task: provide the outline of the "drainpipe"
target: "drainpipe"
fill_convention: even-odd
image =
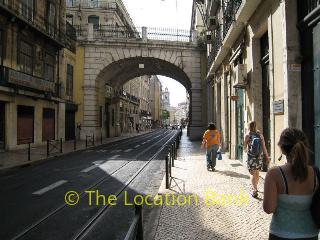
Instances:
[[[271,46],[272,48],[272,62],[273,66],[272,67],[273,84],[273,95],[272,97],[274,101],[275,97],[275,89],[274,84],[275,80],[274,69],[274,43],[273,26],[273,17],[271,13],[270,15],[271,27],[270,32],[271,30],[272,42]],[[275,130],[275,116],[276,115],[272,114],[273,120],[273,144],[272,144],[273,152],[274,164],[275,162]]]

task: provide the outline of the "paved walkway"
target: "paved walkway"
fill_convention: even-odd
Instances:
[[[59,153],[60,146],[58,143],[57,148],[59,149],[53,149],[53,145],[49,148],[54,150],[50,157],[47,158],[47,145],[35,146],[31,143],[30,154],[30,160],[28,160],[28,149],[24,149],[11,151],[0,152],[0,170],[9,169],[13,167],[22,166],[30,164],[37,162],[41,160],[49,159],[51,157],[56,156],[63,155],[74,151],[74,140],[70,141],[64,142],[63,141],[62,148],[63,153]],[[138,133],[132,133],[122,134],[121,136],[117,137],[103,139],[102,143],[100,139],[95,139],[95,143],[94,148],[100,145],[109,143],[140,135],[145,134],[151,131],[145,131]],[[86,149],[86,141],[76,141],[76,151]],[[92,147],[91,143],[87,144]]]
[[[192,197],[190,203],[179,207],[176,200],[175,206],[167,206],[163,204],[158,224],[155,240],[180,239],[186,240],[189,239],[227,239],[247,240],[250,239],[267,239],[270,220],[271,216],[263,212],[262,205],[262,199],[263,193],[259,193],[259,199],[252,198],[249,194],[249,176],[246,168],[237,161],[224,158],[222,161],[217,161],[216,172],[207,172],[204,157],[204,151],[199,150],[200,142],[189,142],[184,133],[181,146],[178,153],[178,160],[175,161],[175,166],[172,170],[171,190],[165,190],[165,181],[163,181],[159,191],[163,194],[175,194],[176,198],[181,194],[188,196],[192,194],[198,194],[199,203],[197,205]],[[259,190],[263,192],[263,182],[260,180]],[[181,197],[180,202],[184,203]]]

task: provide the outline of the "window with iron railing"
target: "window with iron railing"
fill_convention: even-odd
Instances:
[[[20,2],[19,11],[24,17],[28,19],[28,21],[33,21],[34,9],[34,0],[21,0]]]
[[[21,71],[28,74],[32,74],[33,70],[33,46],[30,44],[22,40],[20,40],[19,49],[18,47],[18,52],[20,71]]]
[[[73,94],[73,79],[74,67],[72,65],[68,64],[67,65],[67,71],[66,88],[66,94],[67,96],[71,96],[72,98]]]
[[[320,0],[298,0],[298,4],[299,18],[301,21],[306,16],[316,9],[316,8],[320,6]]]
[[[54,82],[54,70],[55,60],[54,56],[48,53],[47,52],[45,56],[44,73],[44,79],[51,82]]]
[[[99,30],[99,16],[92,15],[88,17],[88,23],[89,23],[93,24],[93,29],[95,30]]]
[[[1,29],[0,30],[0,65],[4,64],[3,63],[3,50],[4,46],[3,41],[3,33]]]
[[[54,3],[50,0],[48,0],[47,3],[47,8],[46,12],[47,20],[47,30],[49,35],[51,36],[55,36],[56,25],[55,20],[56,22],[56,7]]]

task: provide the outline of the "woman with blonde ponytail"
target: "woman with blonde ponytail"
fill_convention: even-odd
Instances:
[[[285,165],[273,168],[268,171],[265,181],[263,207],[265,212],[269,214],[273,213],[270,229],[269,239],[306,239],[313,240],[318,239],[319,231],[312,218],[310,208],[313,195],[319,186],[315,171],[309,164],[309,148],[308,141],[304,133],[300,130],[292,128],[287,128],[282,133],[278,144],[282,153],[286,156],[287,162]]]

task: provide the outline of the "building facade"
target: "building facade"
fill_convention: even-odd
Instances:
[[[224,147],[229,153],[230,158],[244,160],[243,143],[244,135],[248,131],[247,126],[250,121],[255,120],[259,129],[264,136],[268,151],[274,164],[281,163],[277,160],[281,154],[277,144],[282,130],[287,127],[302,128],[301,57],[300,52],[299,31],[296,26],[298,22],[298,1],[278,1],[272,0],[258,1],[235,0],[237,1],[211,0],[204,2],[206,9],[205,14],[206,18],[208,55],[208,62],[207,81],[209,92],[208,118],[216,123],[222,134]]]
[[[51,139],[65,138],[65,104],[64,93],[61,88],[66,76],[61,75],[61,69],[64,64],[61,60],[64,54],[63,49],[67,44],[71,50],[75,43],[73,35],[66,32],[65,5],[64,1],[48,1],[44,0],[34,1],[1,1],[0,6],[0,40],[1,44],[0,58],[1,62],[0,97],[0,148],[7,150],[26,147],[26,143],[41,144]]]
[[[157,76],[152,76],[150,79],[150,94],[152,122],[152,126],[155,127],[160,127],[161,119],[161,83]]]
[[[84,110],[79,106],[79,124],[85,128],[84,122],[91,122],[97,130],[95,132],[104,137],[112,137],[121,135],[123,133],[129,133],[134,131],[138,131],[150,128],[151,123],[150,76],[144,76],[135,78],[129,81],[122,86],[117,87],[106,85],[106,96],[97,96],[97,100],[90,99],[86,99],[84,93],[92,91],[91,86],[87,85],[83,77],[85,66],[84,60],[77,67],[82,76],[80,81],[83,85],[83,88],[79,90],[78,96],[81,96],[82,102],[86,101],[87,105],[92,106],[98,104],[98,109],[91,109],[97,112],[98,120],[90,119],[84,114]],[[107,31],[113,34],[121,34],[121,28],[127,32],[135,32],[135,27],[122,1],[98,1],[80,0],[78,1],[67,1],[67,21],[77,29],[77,34],[81,34],[82,30],[87,30],[91,27],[96,34],[101,30]],[[81,45],[80,40],[77,50],[80,59],[84,59],[88,53],[86,48]],[[81,131],[80,136],[90,135],[95,134],[92,132]],[[92,101],[98,101],[94,104]]]

